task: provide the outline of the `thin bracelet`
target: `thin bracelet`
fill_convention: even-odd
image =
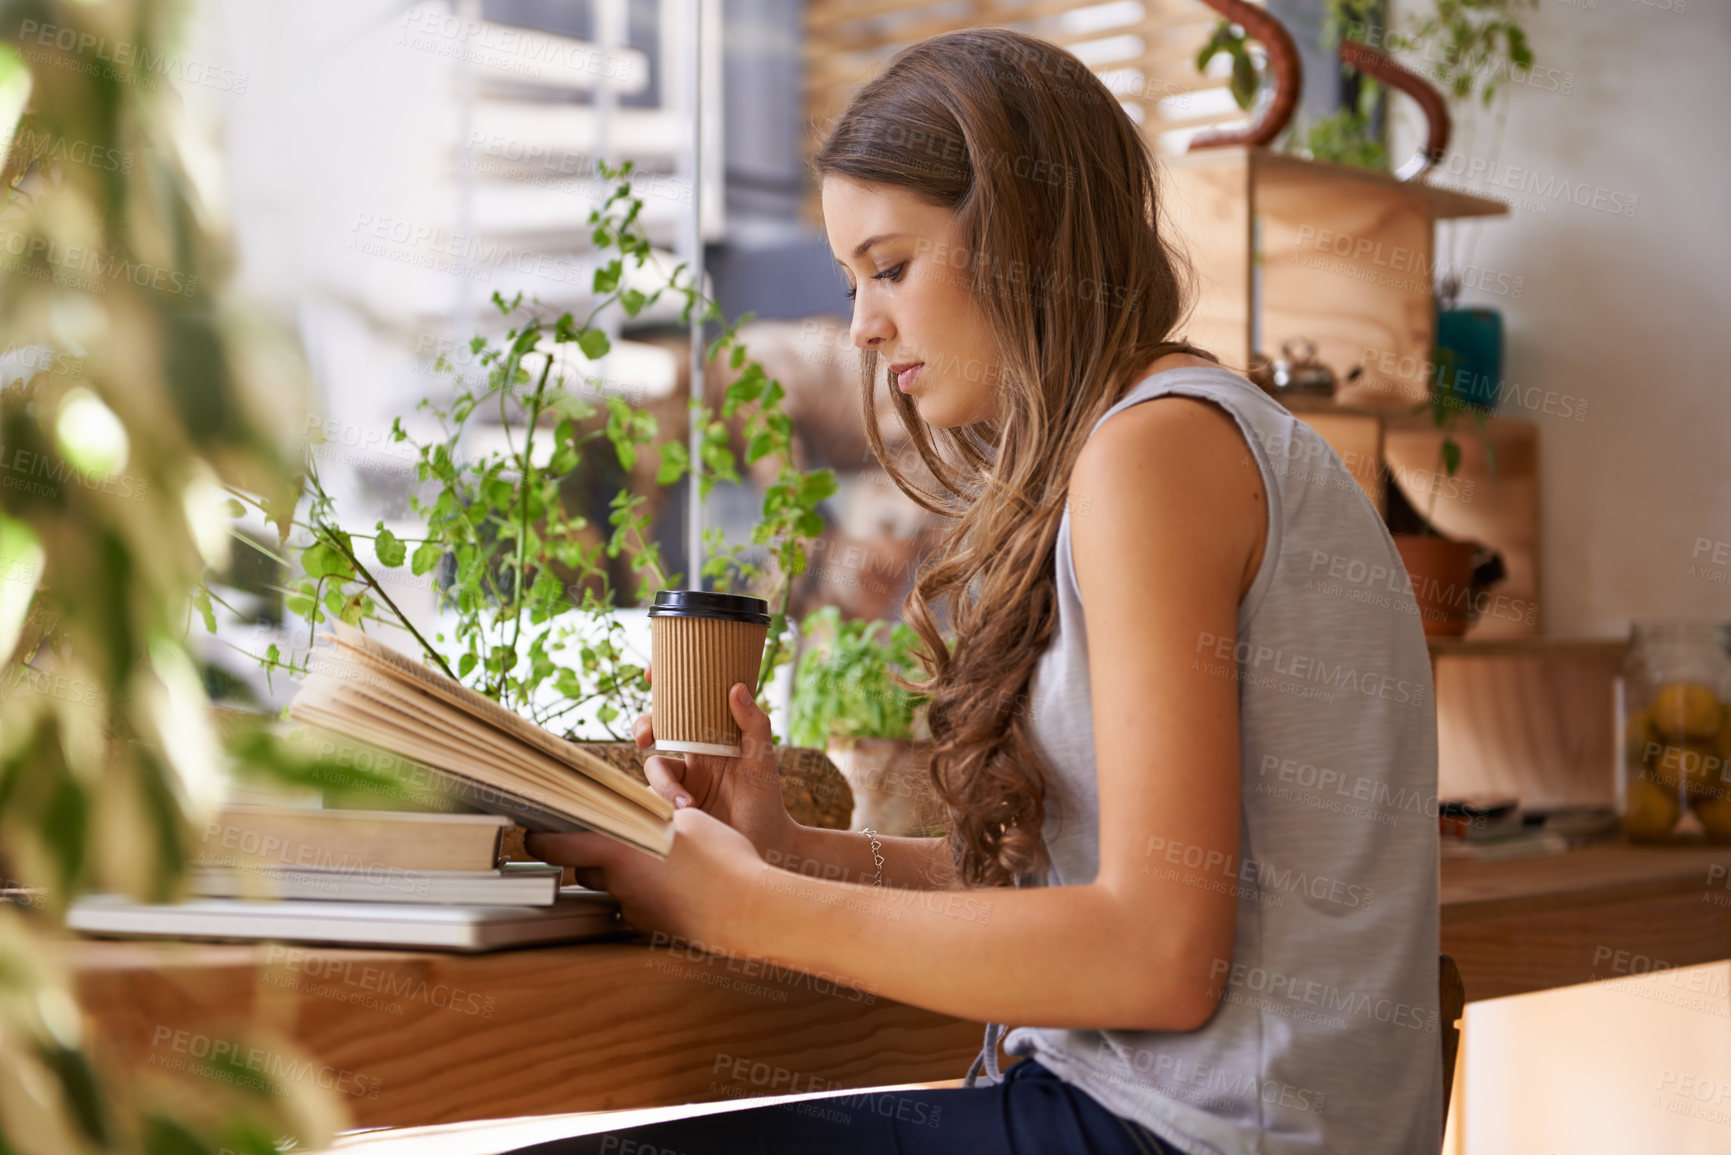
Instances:
[[[874,886],[881,886],[883,882],[883,868],[885,861],[880,852],[881,845],[873,828],[862,828],[862,832],[867,836],[870,843],[872,855],[876,866],[876,876],[873,883]]]

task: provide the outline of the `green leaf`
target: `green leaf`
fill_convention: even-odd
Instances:
[[[1214,27],[1209,38],[1200,50],[1196,58],[1195,67],[1198,72],[1203,72],[1214,56],[1220,52],[1225,50],[1232,37],[1232,24],[1230,20],[1222,18]]]
[[[82,1051],[62,1046],[49,1045],[40,1047],[38,1052],[45,1065],[54,1073],[60,1084],[64,1101],[86,1137],[99,1146],[108,1147],[110,1138],[110,1130],[102,1089],[94,1069]]]
[[[303,551],[300,559],[303,570],[309,578],[334,577],[345,579],[352,577],[353,571],[346,557],[325,540],[319,540]]]
[[[1446,474],[1452,477],[1457,471],[1461,462],[1462,452],[1460,446],[1451,438],[1446,438],[1442,441],[1441,450]]]
[[[629,317],[635,317],[639,314],[644,306],[646,299],[643,293],[635,289],[628,289],[621,294],[620,299],[621,306]]]
[[[144,1149],[147,1155],[215,1155],[209,1146],[177,1120],[164,1116],[152,1116],[146,1121]]]
[[[1232,53],[1232,68],[1229,90],[1239,108],[1248,110],[1254,102],[1261,82],[1254,62],[1247,52],[1240,47]]]
[[[827,467],[803,475],[800,484],[800,501],[804,504],[814,504],[827,498],[838,492],[838,482],[833,469]]]
[[[622,270],[622,261],[615,259],[604,266],[598,267],[595,271],[593,279],[593,292],[604,295],[612,293],[618,286]]]
[[[415,550],[411,559],[411,570],[414,575],[421,576],[433,569],[440,561],[444,553],[444,548],[435,540],[428,540]]]
[[[591,360],[596,360],[606,355],[610,349],[610,342],[605,332],[596,328],[591,328],[583,331],[578,340],[580,348],[584,355]]]
[[[199,613],[202,621],[208,633],[215,634],[217,630],[217,626],[212,603],[209,591],[201,586],[194,591],[192,597],[192,603]]]
[[[6,148],[0,151],[0,162],[3,162],[11,143],[16,139],[18,123],[26,108],[32,89],[32,77],[29,67],[17,47],[11,44],[0,44],[0,142],[5,142]]]
[[[397,568],[403,565],[406,557],[406,546],[388,529],[384,526],[382,520],[378,523],[374,546],[379,562],[389,568]]]
[[[670,441],[663,444],[660,449],[661,463],[656,476],[656,485],[665,485],[676,481],[689,470],[689,455],[686,447],[682,442]]]
[[[764,431],[757,434],[749,441],[745,454],[747,463],[753,463],[775,450],[777,441],[771,433]]]

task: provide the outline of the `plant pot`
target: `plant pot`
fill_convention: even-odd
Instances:
[[[1461,637],[1471,622],[1473,563],[1480,547],[1476,542],[1452,540],[1435,535],[1413,535],[1399,534],[1394,540],[1410,579],[1426,637]]]
[[[854,808],[854,798],[848,782],[821,749],[779,745],[775,749],[783,799],[790,815],[802,825],[833,829],[848,829],[849,817]],[[633,742],[579,742],[582,748],[642,782],[647,782],[642,764],[656,751],[639,747]]]
[[[909,739],[865,738],[850,740],[832,740],[827,747],[829,758],[838,768],[852,790],[853,804],[850,829],[858,830],[869,827],[881,835],[926,836],[942,832],[948,817],[932,789],[929,768],[931,743]]]

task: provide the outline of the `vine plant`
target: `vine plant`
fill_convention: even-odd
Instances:
[[[430,492],[410,499],[423,530],[417,538],[400,537],[379,520],[371,534],[345,529],[309,451],[298,560],[302,578],[286,593],[285,608],[308,624],[307,645],[284,652],[275,644],[258,657],[267,669],[303,674],[312,658],[311,636],[318,625],[334,618],[354,625],[376,620],[403,628],[439,670],[542,725],[555,726],[593,702],[597,722],[616,740],[615,723],[648,708],[648,686],[642,667],[629,661],[617,612],[622,607],[603,561],[628,549],[638,604],[682,579],[666,570],[642,495],[623,488],[612,498],[606,542],[584,545],[587,519],[565,507],[560,484],[604,438],[621,468],[629,471],[657,434],[655,417],[617,396],[603,396],[604,426],[584,428],[602,409],[571,389],[570,346],[592,361],[607,354],[611,342],[597,321],[614,305],[633,318],[665,292],[684,297],[682,320],[723,321],[719,304],[704,294],[682,262],[649,294],[627,285],[626,271],[656,262],[630,181],[632,165],[600,163],[604,179],[615,182],[608,198],[589,218],[592,240],[604,256],[592,283],[598,300],[583,320],[494,295],[494,305],[516,323],[496,342],[477,336],[468,346],[486,372],[484,385],[460,384],[451,400],[420,402],[441,430],[438,438],[420,442],[397,420],[390,436],[414,453],[418,478]],[[747,405],[746,462],[775,456],[781,463],[749,542],[727,546],[718,527],[703,534],[709,556],[699,573],[727,593],[739,585],[767,593],[773,614],[756,692],[793,656],[785,644],[793,578],[805,570],[808,545],[825,527],[817,505],[837,489],[831,469],[802,472],[793,464],[791,420],[780,406],[785,392],[749,355],[737,332],[750,313],[723,328],[705,350],[706,364],[724,356],[737,375],[726,388],[719,417],[694,398],[691,404],[700,426],[699,493],[706,498],[718,479],[741,480],[725,420]],[[455,626],[428,639],[391,596],[388,572],[404,570],[433,583],[440,605],[455,613]],[[466,433],[478,415],[495,413],[507,437],[504,451],[465,456]],[[674,485],[695,468],[683,439],[663,443],[655,484]],[[235,489],[235,498],[275,517],[270,506]],[[762,565],[747,556],[753,546],[765,548]],[[356,542],[371,541],[371,562]],[[215,616],[204,601],[207,628]]]

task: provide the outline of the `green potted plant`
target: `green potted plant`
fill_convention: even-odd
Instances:
[[[1486,416],[1457,385],[1456,360],[1447,348],[1438,348],[1435,355],[1435,371],[1429,398],[1415,406],[1414,413],[1427,415],[1439,435],[1436,466],[1432,472],[1420,532],[1392,535],[1412,583],[1426,637],[1460,637],[1471,623],[1475,575],[1484,547],[1476,541],[1452,539],[1436,532],[1434,521],[1441,478],[1453,479],[1462,464],[1462,448],[1454,433],[1462,414],[1470,414],[1480,434],[1490,470],[1495,470],[1495,453],[1487,436]]]
[[[869,827],[882,834],[928,835],[942,832],[945,817],[931,786],[924,716],[925,699],[896,683],[913,670],[918,634],[906,624],[842,619],[839,607],[828,605],[807,615],[800,625],[805,641],[795,671],[790,738],[798,745],[824,748],[847,780],[853,794],[852,829]]]
[[[451,398],[420,403],[440,433],[420,441],[397,420],[390,436],[410,454],[425,492],[410,499],[419,535],[401,537],[380,521],[370,533],[345,527],[319,476],[316,452],[309,446],[304,502],[293,514],[299,579],[285,594],[285,609],[307,625],[306,645],[255,655],[268,671],[303,672],[311,660],[314,631],[330,618],[402,629],[433,666],[540,725],[554,729],[640,779],[647,752],[630,740],[629,726],[651,701],[643,667],[629,660],[619,613],[627,596],[637,605],[683,578],[665,570],[642,494],[623,486],[611,499],[610,534],[603,540],[574,508],[569,483],[590,453],[607,451],[628,476],[641,453],[658,452],[657,486],[676,484],[693,468],[681,428],[662,437],[654,417],[616,396],[584,397],[571,349],[590,361],[606,354],[610,343],[598,320],[612,306],[633,317],[665,291],[685,297],[684,313],[720,320],[719,306],[694,287],[682,264],[651,294],[627,287],[626,267],[640,268],[654,259],[629,179],[633,166],[601,163],[602,173],[618,183],[588,223],[604,258],[593,279],[597,302],[586,317],[552,316],[518,299],[493,303],[513,324],[499,341],[476,337],[469,347],[485,380],[458,379]],[[786,638],[792,579],[804,570],[809,543],[824,530],[817,504],[836,490],[831,469],[801,472],[793,465],[791,421],[781,409],[782,387],[751,359],[735,334],[743,316],[709,346],[708,360],[725,356],[736,376],[726,389],[720,416],[704,413],[698,478],[705,497],[718,479],[740,480],[724,419],[751,405],[745,428],[748,462],[772,455],[782,462],[750,541],[725,548],[718,528],[706,532],[710,553],[700,572],[727,593],[740,583],[772,604],[769,638],[754,692],[761,696],[775,670],[792,659]],[[790,812],[807,825],[836,825],[846,820],[846,785],[821,752],[779,747],[778,758]],[[429,582],[455,623],[430,637],[392,599],[392,578],[403,572]],[[464,455],[472,425],[485,413],[506,431],[503,448]],[[636,591],[616,591],[604,560],[625,553],[641,582]],[[757,566],[742,555],[749,544],[767,547],[769,564]],[[573,716],[587,708],[599,733],[573,730]]]

